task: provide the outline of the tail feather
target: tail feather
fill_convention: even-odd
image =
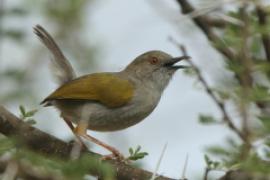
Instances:
[[[64,55],[61,50],[52,37],[42,26],[38,25],[37,25],[32,29],[34,29],[34,33],[38,36],[41,41],[49,50],[52,53],[53,57],[52,61],[53,65],[53,67],[56,71],[55,72],[55,76],[59,84],[61,85],[69,81],[70,81],[76,77],[75,73],[71,65]]]

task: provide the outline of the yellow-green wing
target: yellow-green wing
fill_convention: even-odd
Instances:
[[[60,99],[83,100],[90,100],[99,102],[107,106],[112,108],[119,107],[128,103],[132,99],[134,91],[133,84],[127,80],[122,79],[112,74],[108,73],[94,73],[96,74],[87,75],[69,82],[65,84],[59,88],[44,100],[43,103],[52,100]]]

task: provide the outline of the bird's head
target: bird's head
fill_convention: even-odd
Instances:
[[[182,69],[187,67],[188,66],[178,65],[175,64],[184,59],[188,59],[189,57],[188,56],[174,57],[164,52],[160,51],[149,51],[139,56],[126,67],[125,71],[135,76],[141,80],[147,82],[156,84],[159,88],[163,90],[166,87],[173,75],[178,69]]]

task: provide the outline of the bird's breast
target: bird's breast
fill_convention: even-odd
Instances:
[[[81,119],[86,119],[89,125],[89,129],[100,131],[114,131],[124,129],[134,125],[138,123],[144,119],[154,110],[158,103],[160,98],[159,94],[149,90],[145,90],[141,89],[142,90],[136,90],[132,99],[129,103],[121,107],[117,108],[108,108],[98,103],[88,103],[83,106],[81,114],[82,114]]]

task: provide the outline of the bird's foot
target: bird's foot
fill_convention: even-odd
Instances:
[[[88,124],[86,123],[80,123],[74,130],[75,134],[78,136],[83,137],[88,140],[96,144],[101,146],[111,152],[113,153],[110,155],[105,156],[101,159],[112,159],[121,161],[125,161],[125,157],[115,148],[95,138],[87,134],[86,131]]]

